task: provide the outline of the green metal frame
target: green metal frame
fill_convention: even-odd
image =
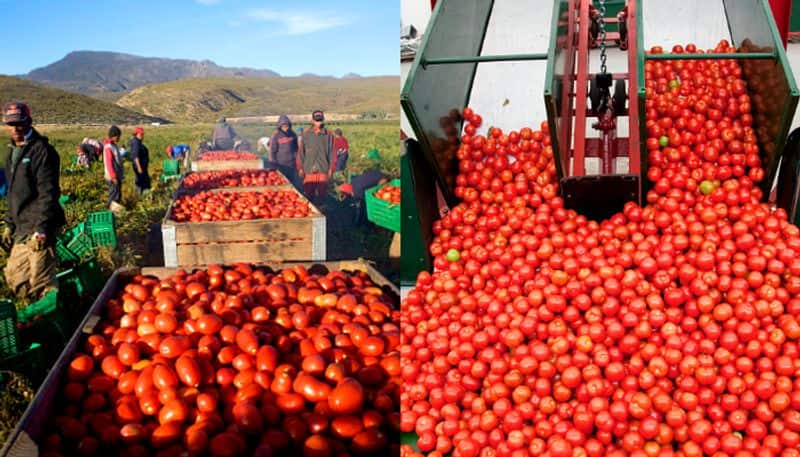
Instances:
[[[646,140],[645,109],[644,65],[646,61],[695,59],[695,60],[718,59],[754,60],[772,60],[775,64],[774,71],[782,74],[780,96],[770,95],[769,98],[782,100],[783,105],[778,116],[757,112],[757,106],[753,103],[754,117],[761,114],[767,118],[767,124],[777,126],[776,132],[772,135],[759,134],[759,125],[755,126],[759,146],[767,175],[761,185],[764,194],[768,195],[776,175],[781,151],[786,141],[800,94],[792,73],[780,36],[767,0],[723,0],[723,4],[732,44],[739,49],[746,40],[767,51],[751,52],[740,52],[733,54],[708,53],[699,55],[675,54],[645,55],[642,14],[643,0],[637,0],[637,22],[639,26],[636,39],[639,46],[639,84],[640,128],[642,146]],[[650,184],[644,177],[647,170],[647,155],[643,152],[642,159],[643,182],[648,188]],[[762,79],[765,75],[745,75],[745,79]],[[752,93],[754,89],[751,84],[749,88],[750,96],[759,95]]]
[[[432,144],[440,130],[437,119],[448,114],[451,108],[462,109],[467,105],[471,93],[478,62],[476,58],[480,56],[494,1],[475,2],[465,5],[458,0],[438,0],[429,21],[419,49],[400,96],[401,106],[407,117],[427,159],[435,173],[435,177],[449,205],[455,205],[457,201],[451,188],[447,184],[433,154]],[[448,23],[448,11],[462,12],[469,7],[480,8],[485,14],[476,31],[467,24],[451,27]],[[442,86],[436,93],[442,103],[453,105],[446,110],[431,114],[431,100],[415,90],[420,84],[438,84]],[[450,71],[452,77],[457,72],[456,65],[466,65],[457,75],[462,76],[468,75],[465,87],[453,93],[453,86],[442,87],[447,79],[447,73],[437,73],[438,70]],[[472,47],[465,57],[463,52],[455,52],[456,56],[448,55],[430,55],[436,51],[430,48],[446,42],[461,47]],[[458,39],[458,33],[472,33],[473,43]],[[460,121],[456,127],[460,132],[461,126]]]
[[[416,188],[417,180],[412,165],[407,143],[402,146],[405,150],[401,157],[401,180],[403,184],[401,188],[401,234],[402,232],[400,282],[401,286],[411,286],[415,284],[418,271],[431,270],[431,261],[429,252],[427,248],[428,244],[423,234],[423,229],[416,196]]]
[[[646,146],[647,135],[646,122],[646,98],[645,75],[645,61],[643,7],[643,0],[635,0],[636,26],[636,36],[628,39],[636,39],[637,63],[637,89],[636,100],[638,104],[639,120],[640,178],[640,182],[641,190],[640,199],[645,201],[645,196],[650,186],[649,180],[647,179],[648,161],[648,156]],[[629,100],[633,101],[633,97],[629,95]]]
[[[789,32],[800,32],[800,1],[794,0],[792,2],[790,18],[790,25]]]
[[[447,115],[451,109],[461,110],[469,104],[478,63],[544,60],[549,56],[545,53],[530,53],[481,56],[481,52],[494,5],[494,0],[466,3],[459,0],[438,0],[428,24],[419,50],[401,92],[401,105],[415,134],[421,154],[415,154],[413,158],[404,157],[402,167],[402,245],[401,282],[413,284],[419,271],[431,268],[431,262],[427,254],[426,235],[431,233],[432,209],[438,210],[434,182],[439,186],[448,205],[453,206],[459,203],[443,174],[433,153],[433,143],[444,138],[438,120]],[[472,19],[472,24],[456,23],[450,15],[460,15]],[[463,124],[458,120],[455,128],[460,132]],[[453,167],[452,172],[457,174],[457,167]],[[468,36],[460,40],[459,34]],[[425,178],[430,182],[419,182]]]
[[[558,0],[553,9],[553,15],[551,21],[550,43],[548,49],[548,55],[553,57],[547,60],[544,93],[544,99],[548,120],[548,125],[551,136],[551,146],[556,157],[569,157],[568,151],[562,151],[558,133],[561,110],[560,105],[562,101],[561,97],[565,74],[565,69],[556,69],[556,64],[559,59],[559,39],[565,39],[564,33],[568,27],[560,27],[561,19],[569,10],[569,3],[574,0]],[[564,166],[560,160],[555,160],[558,177],[565,176]]]

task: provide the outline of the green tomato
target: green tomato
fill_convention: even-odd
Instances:
[[[668,146],[669,142],[669,138],[666,136],[661,136],[659,139],[659,144],[661,147],[665,147]]]
[[[701,192],[705,195],[708,195],[714,191],[716,187],[714,183],[712,181],[708,180],[703,180],[705,181],[702,181],[699,187]]]
[[[679,88],[680,86],[680,82],[676,80],[671,80],[669,83],[669,88]]]
[[[457,262],[460,258],[460,254],[458,250],[452,248],[447,251],[446,256],[447,261],[452,262]]]

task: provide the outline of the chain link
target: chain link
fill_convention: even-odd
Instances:
[[[601,74],[607,74],[607,66],[606,62],[607,58],[606,51],[606,31],[605,22],[606,8],[606,4],[605,0],[599,0],[599,28],[600,50]]]

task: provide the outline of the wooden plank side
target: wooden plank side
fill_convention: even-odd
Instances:
[[[177,245],[177,252],[178,266],[191,266],[211,264],[230,264],[239,262],[254,263],[276,263],[293,260],[309,260],[312,256],[312,245],[308,239],[293,241],[263,242],[217,244]]]
[[[302,218],[262,219],[192,223],[174,223],[176,230],[176,244],[181,245],[191,243],[204,243],[217,242],[221,243],[234,241],[287,240],[294,238],[311,239],[313,231],[313,224],[316,219],[324,218],[322,215]]]
[[[264,161],[263,159],[255,159],[251,160],[230,160],[210,161],[196,160],[192,162],[191,167],[192,171],[203,171],[226,170],[249,169],[261,169],[265,168]]]

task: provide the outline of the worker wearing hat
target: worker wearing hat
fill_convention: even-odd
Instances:
[[[315,202],[320,202],[326,194],[329,179],[333,176],[335,165],[335,160],[333,144],[334,136],[324,127],[324,112],[316,109],[312,114],[312,126],[304,131],[298,143],[297,167],[299,176],[303,183],[304,194]]]
[[[56,264],[54,249],[56,235],[66,222],[63,210],[59,203],[60,191],[59,179],[60,169],[60,157],[48,140],[32,127],[32,119],[29,107],[20,101],[3,104],[2,119],[10,136],[6,160],[6,169],[8,181],[8,208],[4,219],[5,225],[2,237],[2,248],[10,252],[4,272],[8,285],[18,296],[37,300],[52,290],[57,289]]]
[[[219,118],[212,132],[212,136],[211,145],[213,150],[228,150],[233,149],[235,142],[238,137],[236,133],[225,117],[224,116]]]
[[[129,142],[129,147],[135,180],[135,191],[137,195],[141,195],[152,187],[148,171],[149,161],[149,149],[143,144],[144,132],[143,127],[135,127],[134,133]]]

